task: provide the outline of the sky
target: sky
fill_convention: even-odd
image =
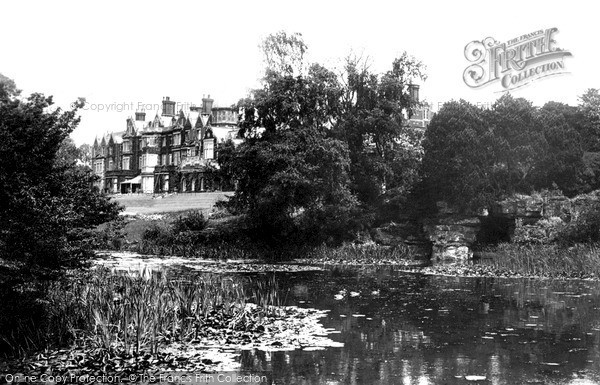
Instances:
[[[527,98],[537,105],[553,100],[575,105],[587,88],[600,88],[599,53],[596,43],[598,36],[594,31],[600,6],[590,1],[410,1],[225,1],[1,1],[2,20],[0,24],[0,73],[13,79],[25,95],[36,92],[52,95],[58,107],[67,108],[79,97],[86,97],[87,105],[81,112],[81,124],[71,135],[77,144],[92,143],[97,135],[124,130],[126,120],[139,106],[160,104],[163,97],[168,96],[183,106],[201,103],[202,96],[210,94],[217,106],[229,106],[259,86],[264,66],[259,44],[269,34],[282,30],[301,33],[308,48],[306,61],[320,63],[332,68],[339,68],[344,57],[353,52],[370,58],[373,71],[382,72],[389,70],[393,59],[405,51],[426,64],[427,81],[421,83],[421,96],[436,109],[446,101],[462,98],[476,104],[489,105],[505,91],[498,83],[475,89],[468,87],[463,80],[463,72],[471,63],[465,58],[465,46],[470,42],[492,37],[501,43],[535,31],[557,28],[553,43],[573,55],[564,59],[564,75],[546,77],[511,91],[514,96]]]

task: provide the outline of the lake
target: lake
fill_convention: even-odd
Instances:
[[[323,325],[341,332],[328,337],[345,345],[317,351],[264,352],[260,351],[243,351],[241,357],[242,369],[252,372],[269,371],[276,383],[297,384],[454,384],[477,383],[504,384],[581,384],[600,383],[600,284],[594,282],[442,277],[403,273],[392,267],[374,268],[332,268],[317,272],[275,273],[287,304],[330,310],[328,317],[322,319]]]
[[[257,280],[271,280],[274,274],[284,304],[328,310],[328,315],[320,320],[325,327],[336,331],[327,337],[344,345],[320,350],[270,351],[240,350],[241,374],[265,374],[277,384],[577,384],[600,384],[600,283],[581,280],[541,280],[494,278],[463,278],[403,272],[400,267],[388,266],[378,267],[323,267],[318,271],[234,273]],[[198,271],[206,263],[180,259],[175,261],[155,258],[144,260],[154,268],[166,267],[176,275],[206,274]],[[108,264],[132,266],[140,261],[139,257],[125,254]]]

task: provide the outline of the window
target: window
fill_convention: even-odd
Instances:
[[[109,163],[108,169],[109,171],[114,169],[114,163],[112,159],[111,160],[110,158]]]
[[[139,156],[138,161],[138,168],[139,170],[142,166],[142,156]]]
[[[161,165],[167,165],[167,156],[168,155],[165,154],[161,155]]]
[[[181,134],[179,133],[173,135],[173,145],[176,146],[180,145],[181,143]]]
[[[141,167],[145,167],[146,163],[146,158],[147,157],[144,156],[140,157],[140,161]]]
[[[204,158],[207,159],[213,159],[214,157],[214,141],[212,140],[208,140],[204,142]]]
[[[129,141],[124,141],[123,144],[123,152],[125,153],[130,152],[131,148],[130,143]]]
[[[94,169],[95,173],[99,174],[103,172],[103,161],[100,160],[95,162]]]
[[[180,152],[175,152],[173,155],[173,160],[175,165],[178,165],[180,162]]]
[[[130,168],[130,157],[123,157],[122,166],[123,170],[129,170]]]

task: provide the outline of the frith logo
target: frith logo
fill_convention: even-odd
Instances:
[[[553,35],[558,31],[557,27],[544,30],[540,30],[514,38],[504,43],[500,43],[491,37],[478,41],[473,41],[465,46],[465,56],[468,61],[473,63],[466,68],[463,74],[464,81],[470,88],[479,88],[496,82],[500,83],[504,90],[509,90],[521,87],[542,78],[566,73],[564,61],[565,56],[571,56],[570,52],[557,47]]]

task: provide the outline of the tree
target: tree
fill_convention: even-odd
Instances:
[[[522,98],[514,98],[509,94],[505,94],[494,103],[491,110],[485,111],[486,124],[492,129],[494,137],[493,153],[494,157],[494,181],[500,190],[509,195],[518,192],[528,193],[535,189],[534,174],[544,172],[540,168],[540,161],[548,151],[548,145],[545,139],[543,127],[539,120],[537,111],[530,101]]]
[[[583,144],[577,126],[579,122],[577,108],[560,103],[548,102],[539,110],[537,118],[543,129],[544,138],[547,145],[547,150],[540,160],[536,170],[534,183],[537,190],[548,188],[555,185],[566,194],[570,196],[581,192],[581,174],[584,167],[583,158]]]
[[[496,198],[498,186],[494,184],[493,171],[494,171],[493,132],[488,126],[482,109],[464,100],[445,103],[438,113],[433,117],[427,129],[424,142],[423,179],[423,195],[419,199],[427,200],[425,204],[433,205],[437,201],[445,201],[465,211],[476,210],[486,206]]]
[[[284,31],[280,31],[270,35],[264,39],[260,47],[263,53],[266,66],[266,72],[273,72],[288,75],[300,75],[303,69],[304,57],[307,47],[302,38],[302,34],[298,33],[291,33],[289,34]]]
[[[592,152],[600,152],[600,91],[597,89],[588,89],[579,99],[580,103],[579,108],[583,117],[583,121],[579,128],[582,139],[585,144],[584,150]]]
[[[240,126],[246,141],[234,150],[228,147],[220,157],[221,168],[230,172],[239,185],[230,203],[231,207],[247,214],[252,225],[264,235],[278,240],[337,241],[347,236],[352,230],[352,215],[356,202],[348,187],[348,171],[349,162],[347,146],[344,142],[332,136],[330,128],[338,113],[341,90],[336,74],[317,64],[310,65],[306,74],[292,70],[303,65],[301,61],[305,46],[298,35],[293,39],[282,33],[267,38],[264,45],[267,57],[273,62],[281,64],[266,67],[262,88],[253,91],[250,97],[241,101],[239,106],[243,111]]]
[[[347,142],[350,152],[353,188],[362,203],[369,207],[376,208],[391,202],[402,202],[418,179],[417,171],[422,157],[422,130],[408,125],[408,119],[420,104],[410,96],[409,87],[412,82],[425,79],[423,64],[405,53],[392,62],[392,69],[381,75],[371,73],[366,62],[359,58],[348,57],[343,77],[344,83],[339,116],[335,128],[336,136]]]
[[[56,267],[75,264],[90,253],[88,230],[101,223],[115,218],[118,212],[118,205],[91,187],[95,177],[89,168],[74,166],[73,161],[77,151],[68,136],[78,123],[77,111],[83,104],[80,100],[71,111],[63,111],[59,108],[53,108],[52,98],[35,93],[24,99],[17,98],[15,92],[0,83],[0,157],[4,162],[0,163],[0,255],[7,258],[24,260],[30,264]]]
[[[577,193],[577,180],[582,168],[582,154],[581,139],[575,127],[578,121],[577,113],[571,107],[557,103],[549,103],[539,109],[532,106],[531,102],[521,98],[517,99],[507,94],[498,99],[493,105],[491,110],[484,110],[464,101],[446,103],[434,117],[427,130],[424,144],[425,154],[423,164],[424,183],[421,187],[429,199],[430,206],[435,200],[444,200],[461,210],[474,212],[490,206],[494,201],[516,193],[530,193],[537,190],[558,188],[570,195]]]

